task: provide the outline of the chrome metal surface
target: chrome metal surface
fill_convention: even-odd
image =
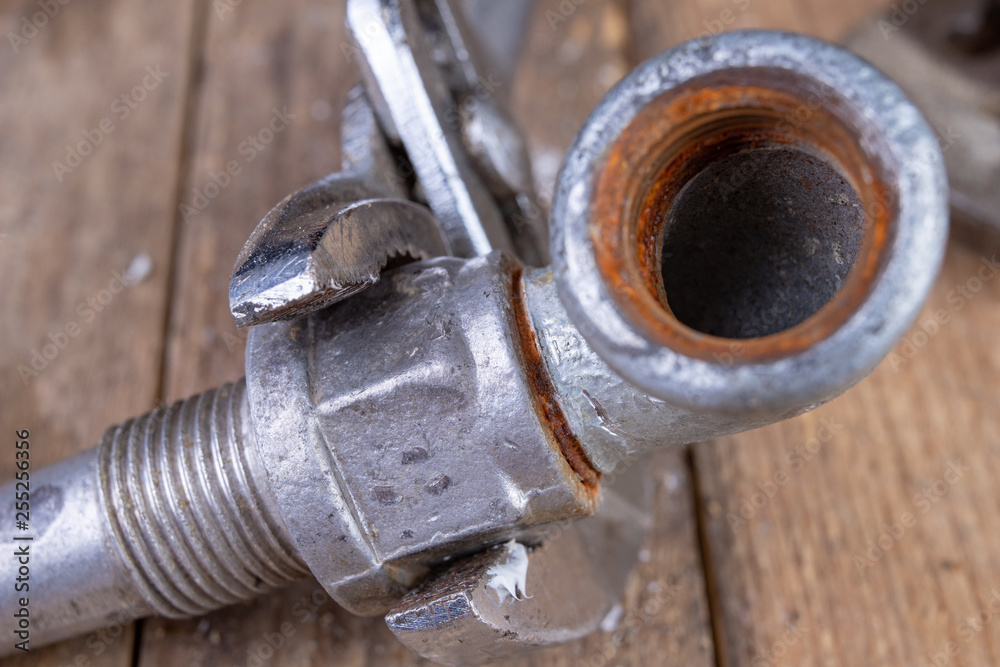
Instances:
[[[335,175],[312,185],[281,202],[261,223],[237,260],[230,287],[230,308],[238,326],[292,319],[333,304],[378,282],[382,269],[395,258],[423,259],[451,254],[431,213],[421,205],[401,199],[365,198],[366,192]]]
[[[283,516],[313,574],[338,602],[358,614],[384,613],[435,563],[525,534],[536,525],[590,514],[596,506],[596,496],[570,468],[550,427],[536,409],[537,398],[522,363],[517,324],[512,313],[514,264],[496,254],[468,261],[444,258],[402,267],[374,287],[348,301],[299,321],[254,327],[248,341],[247,363],[250,403],[260,451]]]
[[[97,449],[101,498],[117,552],[139,592],[160,616],[179,617],[195,615],[255,597],[307,574],[276,508],[253,438],[246,397],[245,382],[240,380],[108,429]]]
[[[347,23],[364,57],[362,69],[367,78],[367,88],[379,90],[396,132],[401,139],[422,186],[429,205],[440,221],[442,228],[456,255],[466,257],[486,254],[495,248],[513,252],[513,246],[498,207],[464,152],[445,77],[434,60],[415,4],[404,0],[350,0],[347,5]]]
[[[31,474],[33,539],[25,545],[16,540],[15,526],[13,482],[1,488],[9,500],[0,510],[4,523],[0,536],[11,553],[26,546],[30,550],[28,580],[17,583],[18,569],[12,557],[2,571],[11,583],[0,597],[0,611],[7,620],[20,610],[19,598],[26,597],[31,603],[29,635],[29,647],[33,648],[117,623],[126,624],[153,613],[153,608],[136,587],[115,547],[115,541],[106,519],[100,488],[97,451],[92,449]],[[0,644],[0,656],[13,652],[13,640]],[[15,584],[27,586],[16,592]]]
[[[354,92],[345,115],[345,170],[283,201],[260,225],[236,264],[231,291],[234,315],[253,326],[248,339],[245,379],[109,429],[97,449],[37,473],[41,558],[32,569],[42,586],[32,602],[35,645],[150,613],[191,615],[247,598],[310,572],[338,602],[358,614],[383,614],[401,639],[425,656],[455,664],[579,637],[592,629],[619,595],[646,526],[645,467],[633,463],[647,450],[754,428],[803,412],[841,393],[872,369],[915,317],[941,260],[946,233],[944,166],[934,135],[897,87],[859,59],[816,40],[779,33],[736,33],[689,43],[644,64],[607,95],[574,143],[561,173],[553,215],[554,267],[534,270],[494,247],[494,235],[510,248],[495,196],[471,170],[456,126],[438,134],[450,96],[440,62],[451,63],[451,86],[470,74],[464,55],[432,59],[418,11],[434,11],[449,35],[448,5],[388,0],[350,0],[349,18],[387,105],[387,117],[378,117],[379,91]],[[681,323],[670,305],[734,296],[668,281],[673,244],[706,230],[681,187],[745,151],[748,133],[766,161],[785,155],[767,143],[774,136],[801,153],[795,163],[828,167],[816,192],[842,194],[787,205],[788,255],[753,266],[750,314],[789,306],[768,281],[775,266],[793,290],[816,284],[841,286],[825,305],[796,301],[795,320],[762,337],[725,339]],[[478,118],[482,155],[498,168],[494,187],[518,190],[517,149],[508,156],[503,119]],[[453,251],[477,257],[436,257],[382,270],[386,257],[439,255],[449,250],[402,175],[391,144],[397,132]],[[725,184],[736,192],[734,212],[745,219],[770,215],[770,178],[745,178]],[[12,615],[18,602],[10,588],[0,592],[0,614]],[[831,207],[864,207],[857,216]],[[14,578],[8,558],[0,574]],[[483,551],[514,540],[507,550]]]
[[[238,257],[229,288],[230,309],[238,327],[294,318],[339,301],[377,282],[382,269],[391,261],[424,259],[451,254],[434,218],[426,208],[405,199],[409,194],[395,160],[384,140],[366,96],[360,88],[353,89],[343,114],[342,171],[328,176],[281,201],[259,224]]]
[[[690,410],[687,406],[668,402],[639,390],[611,368],[590,346],[580,330],[575,327],[559,297],[552,269],[539,269],[525,275],[524,286],[531,325],[537,335],[538,345],[567,421],[592,465],[605,475],[629,468],[643,454],[657,447],[688,444],[764,426],[784,418],[780,411],[772,415]]]
[[[399,138],[414,169],[424,197],[437,218],[455,254],[461,257],[484,255],[496,248],[515,255],[532,266],[547,263],[547,235],[541,220],[520,216],[516,203],[518,193],[531,197],[533,184],[527,154],[517,129],[501,108],[509,83],[476,62],[474,43],[461,15],[447,0],[348,0],[347,21],[359,50],[367,89],[383,112],[382,125],[388,137]],[[489,140],[494,134],[505,138],[502,147]],[[462,139],[472,136],[471,153]]]

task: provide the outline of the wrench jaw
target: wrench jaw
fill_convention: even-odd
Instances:
[[[298,318],[338,302],[376,283],[386,265],[452,254],[434,216],[424,206],[407,200],[409,193],[393,155],[377,123],[367,96],[359,87],[352,90],[342,117],[343,171],[332,174],[283,199],[259,223],[237,258],[229,286],[230,309],[238,327]]]
[[[378,282],[381,271],[392,261],[427,259],[448,254],[449,248],[430,212],[419,204],[400,199],[370,198],[356,180],[335,174],[285,199],[262,221],[240,256],[230,284],[230,309],[239,327],[281,320],[290,320],[336,303]]]

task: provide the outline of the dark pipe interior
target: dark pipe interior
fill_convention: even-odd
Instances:
[[[853,265],[864,238],[864,210],[856,192],[838,171],[810,153],[784,146],[751,148],[712,162],[685,185],[672,203],[665,222],[662,255],[662,275],[667,302],[677,320],[703,333],[730,338],[752,338],[778,333],[804,321],[829,301],[841,287]]]

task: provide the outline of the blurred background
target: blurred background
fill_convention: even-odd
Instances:
[[[168,2],[111,0],[4,0],[0,10],[0,211],[0,431],[12,444],[15,430],[30,429],[34,468],[94,445],[107,425],[243,375],[244,334],[232,324],[227,305],[228,280],[237,254],[258,221],[283,197],[339,167],[339,115],[348,89],[359,79],[339,0],[179,0]],[[537,653],[520,665],[1000,665],[1000,498],[994,481],[1000,466],[1000,346],[1000,282],[989,242],[951,243],[941,275],[924,313],[893,355],[855,389],[813,413],[767,429],[660,454],[653,460],[660,481],[657,522],[616,618],[586,640]],[[598,99],[641,60],[692,37],[742,28],[779,28],[841,41],[883,10],[897,28],[941,0],[878,0],[539,0],[527,22],[515,73],[498,79],[529,139],[542,206],[546,204],[564,151]],[[310,581],[252,603],[186,622],[151,619],[5,661],[9,665],[403,665],[418,662],[386,629],[382,620],[356,618],[339,609]],[[903,43],[898,30],[874,32],[899,60]],[[12,474],[15,449],[0,447],[0,475]],[[986,141],[979,148],[995,158],[1000,146]],[[260,133],[277,116],[281,131]],[[942,137],[964,130],[935,126]],[[220,178],[234,160],[240,172]]]

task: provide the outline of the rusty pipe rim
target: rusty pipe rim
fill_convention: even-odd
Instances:
[[[815,39],[786,33],[750,31],[722,35],[685,44],[641,65],[605,97],[579,134],[564,163],[553,204],[553,251],[560,294],[574,323],[605,361],[632,383],[658,397],[694,408],[740,411],[766,409],[795,412],[844,389],[875,367],[916,315],[940,262],[947,223],[943,166],[934,134],[899,89],[871,66],[843,50]],[[669,207],[692,179],[720,157],[761,146],[783,146],[815,157],[844,178],[859,198],[863,211],[863,238],[852,268],[835,295],[799,323],[773,334],[743,339],[718,336],[695,329],[676,318],[664,289],[662,248],[665,231],[663,201]]]
[[[891,196],[892,168],[880,162],[880,153],[864,154],[853,131],[823,104],[839,106],[838,94],[831,89],[820,91],[791,71],[769,68],[750,70],[737,69],[696,78],[655,98],[636,116],[610,148],[609,155],[598,173],[592,197],[591,238],[600,275],[629,317],[649,339],[693,357],[709,360],[732,355],[733,339],[698,331],[682,322],[672,311],[664,285],[662,250],[667,216],[661,209],[670,208],[687,184],[711,163],[750,149],[787,147],[816,156],[845,178],[859,197],[863,212],[864,243],[845,284],[820,310],[799,324],[774,334],[742,340],[734,363],[745,364],[794,354],[831,334],[858,308],[882,266],[895,228],[896,203]]]

